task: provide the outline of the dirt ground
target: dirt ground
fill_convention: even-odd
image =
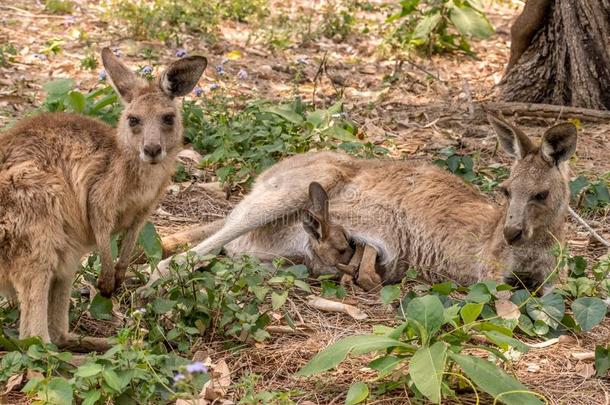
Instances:
[[[477,102],[495,99],[495,85],[501,78],[509,51],[509,27],[521,7],[515,2],[495,2],[487,7],[487,13],[498,33],[489,39],[474,42],[475,57],[458,54],[447,54],[429,59],[412,56],[400,63],[378,51],[381,38],[371,34],[354,33],[340,43],[324,38],[273,53],[249,39],[256,29],[250,25],[224,21],[218,43],[208,45],[190,36],[182,46],[191,54],[199,53],[209,57],[210,66],[200,84],[207,94],[211,85],[219,80],[213,69],[230,51],[241,50],[242,58],[225,63],[225,70],[234,75],[241,67],[248,70],[248,79],[227,87],[227,93],[274,99],[290,96],[293,90],[294,74],[290,68],[299,60],[306,61],[298,88],[305,100],[312,100],[315,78],[322,58],[327,55],[327,72],[316,85],[316,101],[321,104],[330,102],[341,90],[351,119],[358,123],[366,139],[391,147],[393,157],[416,157],[430,159],[446,146],[454,146],[463,152],[479,156],[478,164],[511,163],[502,153],[495,154],[495,139],[490,128],[480,114],[471,115],[470,108]],[[16,62],[0,69],[0,128],[39,106],[44,97],[41,86],[53,78],[75,77],[79,88],[85,92],[98,82],[97,71],[85,71],[78,67],[88,48],[98,53],[105,46],[117,46],[134,66],[143,63],[135,55],[140,47],[150,46],[158,53],[160,65],[174,58],[175,50],[159,41],[136,42],[130,39],[121,27],[110,25],[98,17],[103,11],[96,1],[81,1],[70,18],[46,14],[39,2],[17,0],[0,4],[0,43],[7,40],[20,46]],[[370,333],[373,324],[395,324],[395,310],[382,307],[377,294],[367,294],[354,288],[344,300],[359,307],[370,316],[364,321],[355,321],[346,316],[319,312],[306,306],[304,298],[298,295],[290,298],[291,311],[302,326],[298,334],[280,334],[266,342],[237,351],[224,350],[222,341],[200,346],[216,360],[225,358],[235,381],[250,371],[260,375],[258,390],[300,390],[299,404],[343,404],[345,392],[354,379],[372,380],[376,374],[366,368],[366,359],[350,359],[336,370],[311,379],[298,379],[292,374],[316,353],[341,337],[361,333]],[[544,395],[551,404],[610,404],[610,380],[592,378],[587,371],[592,362],[575,360],[571,353],[593,350],[596,345],[610,342],[610,319],[587,334],[575,336],[568,342],[529,351],[507,366],[525,384]],[[167,234],[224,215],[239,197],[224,200],[195,185],[180,184],[164,200],[153,218],[161,233]],[[608,136],[610,125],[582,122],[573,174],[610,172]],[[585,230],[570,220],[567,237],[573,252],[594,259],[607,252],[590,240]],[[554,119],[516,117],[515,121],[529,134],[540,134]],[[49,39],[64,38],[61,53],[44,61],[33,56]],[[275,7],[298,12],[299,8],[320,8],[322,2],[275,1]],[[586,219],[600,234],[610,237],[610,222],[604,213]],[[412,401],[404,393],[377,398],[371,404],[404,404]],[[374,22],[383,19],[383,13],[371,12],[361,18]],[[79,30],[87,32],[87,41],[77,39]],[[475,403],[473,397],[465,396],[460,403]],[[383,79],[394,74],[391,86]]]

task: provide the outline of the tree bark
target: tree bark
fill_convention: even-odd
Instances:
[[[510,101],[553,104],[595,109],[610,109],[610,0],[527,0],[523,13],[515,22],[511,30],[511,55],[505,75],[499,87],[501,100]]]

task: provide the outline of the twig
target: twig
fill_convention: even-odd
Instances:
[[[586,352],[572,353],[572,357],[573,357],[578,360],[588,360],[595,359],[595,353],[592,351],[588,352]]]
[[[326,61],[327,59],[328,52],[327,50],[324,54],[322,59],[318,67],[318,69],[314,77],[313,82],[312,99],[312,103],[315,110],[316,104],[316,95],[317,85],[318,81],[325,70]]]
[[[474,116],[475,110],[474,112],[474,107],[472,95],[470,87],[468,80],[464,80],[463,85],[463,89],[465,94],[467,98],[468,104],[469,117],[471,120]]]
[[[406,62],[430,76],[442,83],[445,83],[445,81],[440,78],[437,74],[432,73],[425,68],[417,64],[411,60],[410,59],[406,59]]]
[[[506,115],[515,115],[530,116],[548,118],[556,118],[562,115],[570,117],[578,118],[584,121],[595,122],[608,122],[610,119],[610,111],[556,105],[528,103],[508,102],[487,102],[478,104],[484,109],[500,112]]]
[[[570,207],[568,207],[569,212],[576,221],[582,225],[591,235],[603,245],[608,248],[610,248],[610,242],[608,241],[600,235],[581,217]]]

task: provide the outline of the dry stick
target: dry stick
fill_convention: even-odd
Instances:
[[[570,207],[568,207],[569,212],[572,216],[579,223],[597,240],[606,247],[610,249],[610,242],[608,241],[600,235],[581,217]]]
[[[326,51],[323,56],[313,80],[312,103],[312,104],[315,110],[316,105],[316,101],[315,97],[316,97],[317,84],[318,80],[325,70],[325,67],[328,51]]]
[[[474,116],[474,112],[475,113],[472,95],[470,87],[468,80],[464,80],[463,85],[463,89],[465,94],[467,98],[468,105],[469,117],[471,120]]]
[[[478,104],[484,109],[501,112],[506,115],[514,115],[518,114],[524,116],[531,116],[547,118],[557,118],[557,116],[562,114],[565,116],[576,117],[584,121],[597,122],[610,122],[610,111],[555,105],[530,103],[508,102],[487,102]]]

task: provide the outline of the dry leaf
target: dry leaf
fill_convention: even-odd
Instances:
[[[595,370],[593,365],[589,363],[582,363],[576,366],[576,373],[585,379],[587,379],[595,375]]]
[[[211,379],[204,386],[202,390],[203,397],[208,400],[212,400],[213,401],[218,400],[225,396],[231,383],[230,375],[230,371],[225,361],[221,360],[214,365],[212,367]]]
[[[518,306],[512,302],[504,299],[496,300],[495,306],[497,315],[503,319],[508,319],[506,320],[515,319],[519,319],[521,314]]]
[[[17,387],[20,386],[23,381],[24,375],[23,373],[19,373],[21,374],[16,374],[10,377],[7,382],[6,385],[5,390],[0,395],[5,395],[7,394]]]
[[[318,309],[322,311],[331,312],[337,312],[344,313],[348,315],[357,320],[362,320],[368,318],[367,314],[362,311],[354,306],[334,301],[311,295],[306,298],[308,299],[307,304],[312,307]]]

